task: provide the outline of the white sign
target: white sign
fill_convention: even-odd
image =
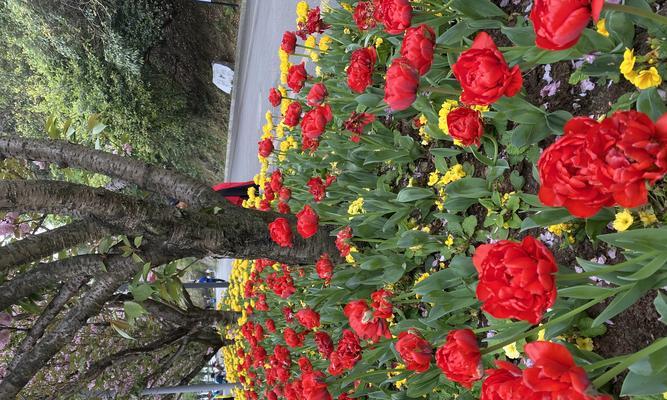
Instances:
[[[214,63],[212,66],[212,80],[215,85],[220,89],[226,93],[230,94],[232,90],[233,85],[234,71],[227,66],[222,64]]]

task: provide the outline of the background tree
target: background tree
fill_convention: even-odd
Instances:
[[[146,311],[168,323],[152,337],[143,338],[121,349],[98,358],[99,354],[76,375],[68,375],[57,394],[76,393],[106,370],[140,354],[148,354],[167,347],[172,347],[172,356],[160,353],[167,367],[185,351],[184,343],[208,344],[213,350],[221,345],[220,339],[209,330],[214,322],[229,323],[234,321],[233,314],[199,311],[186,299],[179,301],[174,262],[183,258],[228,257],[248,259],[267,258],[293,265],[312,263],[323,253],[337,254],[328,229],[322,227],[317,235],[305,241],[295,234],[293,247],[280,247],[271,240],[267,225],[279,216],[287,217],[296,233],[295,217],[233,207],[206,185],[189,177],[124,157],[65,142],[0,136],[0,158],[49,163],[54,166],[80,169],[108,176],[129,184],[124,190],[116,192],[99,187],[46,179],[16,179],[0,181],[0,212],[13,212],[19,226],[22,218],[43,219],[57,216],[66,223],[51,230],[35,229],[34,234],[0,247],[0,272],[6,277],[0,288],[0,309],[9,309],[19,303],[36,315],[16,329],[22,337],[0,383],[0,399],[13,399],[46,366],[71,353],[72,340],[103,311],[118,302],[117,289],[127,282],[135,300],[124,299],[123,307],[127,318],[134,320]],[[165,278],[163,298],[171,299],[172,305],[150,299],[160,297],[158,291],[142,282],[153,268]],[[113,329],[123,330],[123,326],[101,319]],[[87,243],[90,250],[84,254],[75,249]],[[171,205],[174,199],[186,205],[183,209]],[[161,375],[157,370],[144,377],[147,384],[151,375]]]

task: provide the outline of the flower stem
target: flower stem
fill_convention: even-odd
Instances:
[[[633,364],[667,346],[667,337],[663,337],[647,347],[633,354],[628,356],[616,366],[597,378],[591,383],[598,389]]]
[[[515,342],[518,340],[525,338],[538,333],[542,330],[548,328],[548,327],[573,317],[613,295],[616,294],[617,290],[601,295],[577,308],[574,309],[565,314],[553,319],[542,325],[539,325],[523,333],[511,338],[505,340],[497,344],[482,350],[482,354],[488,354],[499,350],[506,346]]]
[[[662,16],[650,11],[635,7],[625,5],[617,4],[605,3],[604,9],[621,12],[652,20],[657,23],[664,25],[667,25],[667,17]]]

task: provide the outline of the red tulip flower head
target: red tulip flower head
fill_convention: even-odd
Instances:
[[[549,50],[561,50],[569,48],[575,45],[592,18],[594,22],[598,20],[605,0],[534,0],[529,19],[533,22],[536,39],[536,45],[541,48]]]
[[[521,72],[518,66],[510,68],[501,52],[497,48],[492,38],[485,32],[480,32],[476,37],[470,49],[463,52],[453,66],[452,71],[462,87],[461,102],[470,105],[489,105],[504,96],[511,97],[518,93],[522,86],[522,79]]]
[[[514,318],[536,324],[541,320],[544,312],[554,304],[557,295],[554,275],[557,271],[557,266],[553,255],[545,245],[531,237],[527,235],[521,243],[504,240],[493,244],[486,244],[478,246],[473,256],[473,262],[479,276],[479,283],[476,290],[477,298],[483,303],[482,309],[496,318]]]
[[[447,378],[469,389],[471,388],[474,382],[482,378],[483,370],[481,359],[481,354],[474,333],[469,329],[461,329],[448,332],[446,343],[437,350],[436,355],[436,362]]]

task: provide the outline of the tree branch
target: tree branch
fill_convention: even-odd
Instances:
[[[185,336],[188,332],[188,328],[182,327],[172,331],[163,337],[155,340],[144,345],[125,349],[112,354],[94,362],[88,369],[77,377],[76,381],[69,384],[64,388],[60,390],[61,396],[66,397],[70,395],[80,387],[90,381],[94,379],[102,373],[108,368],[114,364],[124,361],[126,358],[145,353],[150,353],[169,345]],[[67,378],[73,379],[74,373]]]
[[[32,139],[15,136],[0,137],[0,158],[5,157],[21,158],[30,160],[45,161],[69,167],[79,168],[117,178],[133,183],[143,189],[181,200],[196,208],[217,205],[223,207],[229,206],[222,196],[203,183],[187,176],[168,170],[148,165],[141,161],[96,150],[84,146],[68,143],[63,141]]]
[[[46,329],[61,311],[65,305],[79,290],[81,286],[86,280],[83,276],[79,278],[66,282],[45,308],[26,336],[19,345],[15,353],[16,355],[9,365],[8,369],[13,369],[24,356],[30,354],[30,351],[44,333]],[[0,288],[0,293],[3,291]]]
[[[4,246],[0,247],[0,273],[7,271],[11,267],[18,266],[39,260],[52,255],[62,250],[71,248],[79,244],[100,239],[111,234],[110,230],[105,226],[91,222],[93,221],[81,220],[52,230],[41,234],[27,237]]]
[[[71,341],[75,334],[86,322],[89,318],[99,313],[106,301],[121,284],[128,280],[140,270],[141,265],[134,263],[130,258],[115,256],[108,260],[108,272],[99,273],[96,277],[96,283],[64,316],[61,321],[40,340],[33,348],[29,357],[24,358],[18,362],[14,369],[8,370],[6,376],[0,383],[0,400],[7,400],[14,399],[21,390],[44,365],[65,345]],[[164,248],[149,248],[149,251],[142,254],[143,259],[157,265],[173,260]]]
[[[66,281],[80,277],[89,277],[99,272],[104,270],[103,257],[99,255],[82,255],[47,263],[40,264],[33,268],[0,285],[0,310],[4,309],[25,297],[31,294],[53,285],[61,281]]]

